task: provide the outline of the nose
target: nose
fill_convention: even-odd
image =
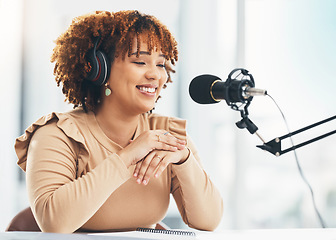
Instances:
[[[160,73],[159,68],[158,70],[157,66],[150,66],[152,67],[148,67],[148,68],[145,75],[147,79],[152,80],[156,80],[160,79],[161,74]]]

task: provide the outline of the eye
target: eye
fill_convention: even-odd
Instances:
[[[157,64],[157,66],[161,68],[165,68],[165,64]]]
[[[134,61],[133,63],[137,64],[138,65],[145,65],[145,62],[139,61]]]

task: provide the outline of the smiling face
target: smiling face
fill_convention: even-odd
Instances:
[[[154,108],[155,103],[164,84],[167,80],[167,73],[165,67],[165,58],[163,54],[155,48],[154,51],[150,52],[148,50],[146,42],[141,42],[140,47],[140,54],[137,58],[137,41],[134,39],[130,56],[126,55],[124,60],[121,56],[114,59],[113,63],[112,63],[110,76],[108,82],[109,87],[113,93],[109,96],[104,98],[104,102],[108,103],[111,108],[118,109],[124,113],[135,115],[147,112]]]

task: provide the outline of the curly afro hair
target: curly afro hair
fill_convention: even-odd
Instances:
[[[93,48],[95,39],[99,36],[100,40],[97,48],[108,56],[111,62],[117,57],[121,56],[124,59],[126,55],[130,56],[132,48],[132,39],[137,38],[137,56],[139,56],[140,46],[140,41],[146,42],[148,46],[148,50],[152,51],[157,48],[161,50],[167,60],[166,69],[168,76],[167,82],[171,82],[171,78],[170,73],[174,72],[171,66],[178,60],[178,56],[177,43],[167,27],[154,17],[149,15],[143,14],[137,11],[121,11],[113,13],[106,11],[98,11],[74,18],[69,28],[62,34],[58,38],[55,42],[56,46],[53,50],[51,62],[55,62],[54,73],[58,87],[62,84],[62,92],[66,97],[65,101],[74,104],[74,108],[81,106],[86,110],[94,111],[100,102],[102,86],[96,86],[85,80],[92,67],[86,58],[86,53]]]

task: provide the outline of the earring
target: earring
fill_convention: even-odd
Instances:
[[[111,90],[106,82],[105,87],[105,96],[107,96],[111,95]]]

